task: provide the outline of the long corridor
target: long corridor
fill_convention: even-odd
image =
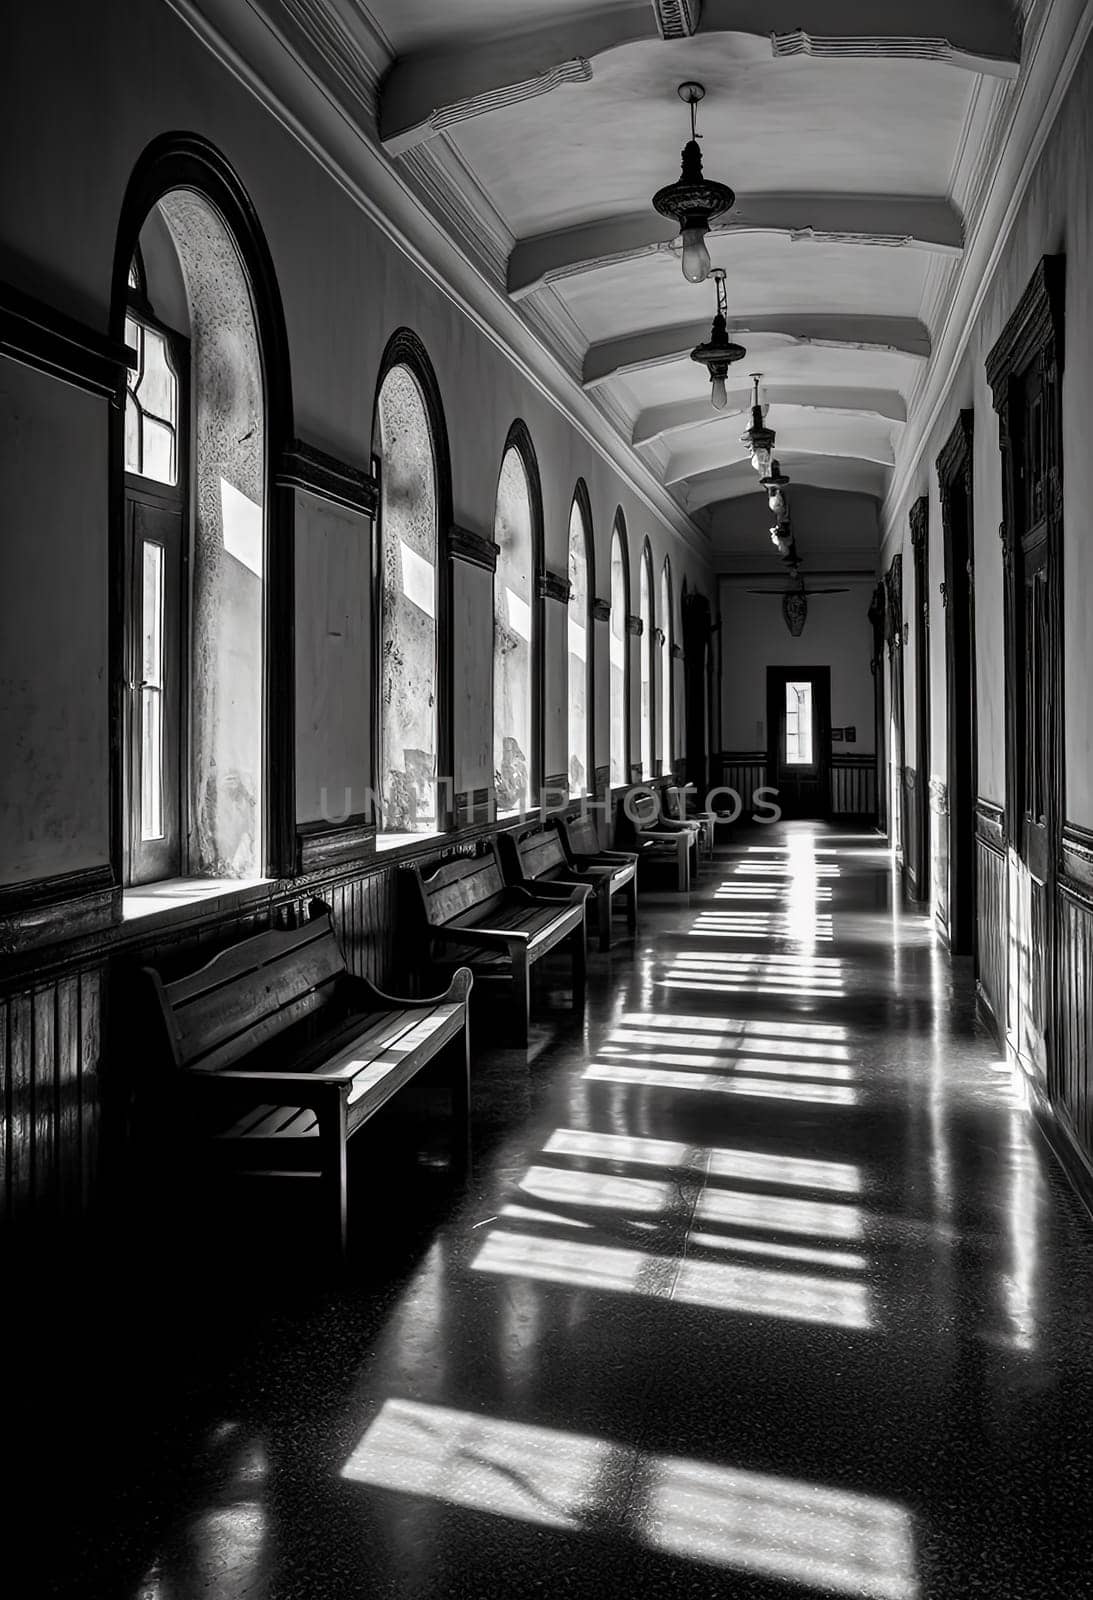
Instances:
[[[115,1593],[136,1600],[476,1596],[860,1596],[880,1600],[1018,1600],[1090,1594],[1093,1231],[1058,1173],[976,1013],[969,977],[956,975],[922,917],[899,909],[890,857],[876,840],[799,824],[760,831],[720,854],[688,902],[668,893],[645,896],[636,961],[626,943],[596,959],[587,1018],[578,1032],[559,989],[529,1052],[485,1051],[475,1070],[481,1153],[473,1182],[455,1204],[436,1198],[405,1273],[392,1260],[365,1284],[319,1294],[302,1312],[255,1315],[249,1342],[204,1383],[202,1430],[173,1479],[169,1516],[115,1502],[119,1539],[82,1552],[80,1595]],[[405,1197],[388,1192],[384,1215],[358,1204],[354,1257],[361,1282]],[[123,1587],[115,1568],[124,1515],[153,1542],[139,1581]]]

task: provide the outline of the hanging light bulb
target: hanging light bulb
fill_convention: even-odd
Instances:
[[[752,465],[762,478],[769,477],[772,469],[773,449],[776,438],[775,431],[765,426],[763,410],[759,393],[761,374],[750,374],[753,385],[753,402],[751,410],[751,426],[741,437],[741,442],[749,449]]]
[[[711,402],[715,410],[724,410],[728,402],[725,380],[730,364],[744,358],[746,350],[730,341],[727,332],[727,304],[724,269],[715,267],[712,271],[716,286],[717,306],[708,341],[690,351],[691,359],[707,366],[711,380]]]
[[[704,178],[696,128],[696,106],[705,94],[704,85],[690,82],[679,85],[677,93],[691,108],[691,138],[682,150],[680,177],[675,183],[662,188],[654,195],[652,203],[657,211],[679,223],[683,275],[690,283],[703,282],[711,271],[711,260],[705,239],[711,219],[729,210],[735,204],[735,193],[730,187]]]
[[[695,227],[684,228],[681,234],[682,247],[682,269],[684,277],[691,283],[699,283],[705,280],[711,269],[711,258],[705,242],[706,229]]]
[[[767,492],[769,509],[781,520],[788,520],[788,503],[785,493],[785,488],[791,480],[787,475],[782,474],[779,462],[773,459],[771,473],[760,481]]]

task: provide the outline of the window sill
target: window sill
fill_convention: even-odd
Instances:
[[[378,833],[375,842],[376,853],[383,853],[416,847],[427,848],[446,838],[446,834],[434,830],[428,831],[424,830],[417,832],[395,833]]]
[[[127,932],[144,924],[187,920],[195,911],[225,913],[262,898],[269,891],[274,879],[176,878],[125,889],[122,899],[122,920]]]

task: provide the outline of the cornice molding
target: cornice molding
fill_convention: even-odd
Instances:
[[[993,138],[981,141],[980,187],[983,198],[976,215],[965,204],[966,240],[964,255],[954,266],[954,286],[934,341],[934,355],[911,402],[909,423],[901,440],[895,468],[881,510],[881,526],[887,530],[886,545],[899,536],[898,510],[910,491],[925,447],[951,397],[954,373],[958,370],[1010,237],[1031,180],[1093,30],[1093,0],[1058,0],[1033,12],[1025,40],[1025,61],[1017,83],[1003,87]]]
[[[448,531],[448,553],[450,558],[481,568],[493,574],[496,570],[500,548],[494,541],[485,536],[453,523]]]
[[[540,573],[538,581],[538,598],[558,601],[567,605],[571,596],[571,584],[567,578],[548,569]]]
[[[294,439],[284,453],[275,475],[275,484],[279,487],[296,488],[315,497],[366,516],[375,516],[378,499],[378,484],[370,472],[352,466],[319,450],[300,439]]]
[[[510,304],[503,286],[476,264],[419,197],[378,143],[374,128],[345,106],[332,87],[273,17],[258,10],[253,0],[243,7],[224,0],[165,0],[167,4],[217,60],[264,106],[397,250],[497,348],[530,385],[552,405],[628,486],[636,498],[666,525],[701,562],[708,560],[708,535],[633,453],[623,434],[609,423],[602,406],[581,390],[562,358],[541,342],[529,320]]]
[[[57,311],[52,306],[5,283],[0,283],[0,354],[97,397],[118,400],[124,386],[130,360],[136,354],[83,323]]]

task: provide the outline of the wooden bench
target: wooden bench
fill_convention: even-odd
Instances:
[[[589,815],[573,817],[555,816],[552,821],[563,850],[565,862],[578,881],[590,878],[594,881],[598,916],[599,945],[602,951],[608,949],[611,941],[612,916],[617,896],[626,912],[628,933],[633,937],[637,931],[637,853],[605,850],[600,847],[596,825]]]
[[[632,844],[641,862],[663,862],[675,866],[678,888],[682,893],[690,890],[693,872],[697,873],[698,839],[699,830],[696,824],[677,821],[666,817],[656,796],[648,789],[637,789],[622,796],[616,828],[619,840]]]
[[[576,885],[559,898],[506,884],[494,846],[488,855],[450,860],[430,870],[413,865],[406,869],[414,883],[430,944],[430,961],[443,969],[466,965],[480,980],[504,983],[512,1000],[519,1041],[528,1042],[530,1003],[530,968],[564,940],[570,943],[574,1005],[583,1005],[586,980],[585,902],[592,889]]]
[[[469,1146],[469,1071],[467,1001],[472,982],[470,971],[456,970],[444,995],[422,1000],[391,997],[346,969],[325,904],[313,901],[311,919],[296,929],[267,931],[224,950],[191,975],[166,983],[154,968],[143,968],[162,1021],[174,1067],[184,1073],[194,1109],[205,1131],[240,1155],[249,1171],[311,1170],[320,1180],[324,1223],[340,1256],[344,1251],[347,1225],[346,1146],[349,1138],[428,1063],[442,1054],[452,1098],[456,1160],[464,1167]]]
[[[696,793],[695,784],[668,784],[662,791],[668,816],[673,820],[697,827],[699,854],[712,857],[716,839],[716,827],[721,818],[712,810],[699,810],[695,808]]]

